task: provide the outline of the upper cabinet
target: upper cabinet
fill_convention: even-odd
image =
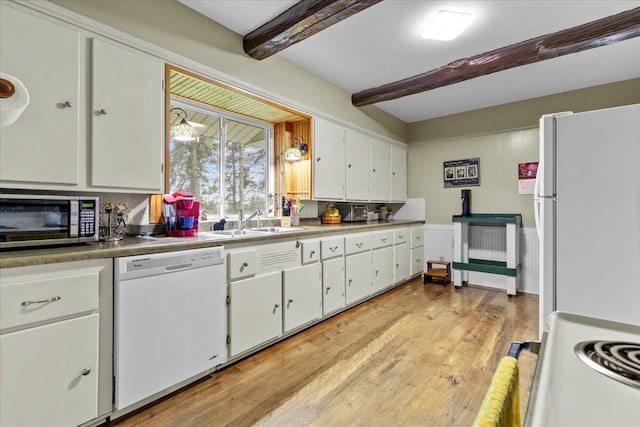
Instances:
[[[80,33],[74,30],[16,10],[0,4],[0,57],[1,71],[14,77],[22,82],[28,91],[30,102],[19,118],[12,125],[0,127],[0,186],[16,188],[75,189],[81,184],[80,149],[80,112],[84,107],[80,101],[79,88],[83,80],[80,73]]]
[[[389,143],[343,126],[320,118],[314,118],[314,149],[315,155],[313,189],[313,198],[319,200],[334,200],[386,202],[390,201],[405,202],[407,190],[406,175],[407,152],[404,146]]]
[[[356,131],[346,128],[346,149],[345,153],[346,157],[346,180],[345,184],[346,188],[345,194],[346,200],[361,201],[368,201],[371,197],[370,162],[370,141],[368,136]]]
[[[314,153],[313,194],[315,199],[325,200],[344,200],[345,196],[345,128],[335,123],[319,118],[314,118]]]
[[[407,195],[407,151],[406,147],[397,145],[391,145],[391,201],[395,201],[402,202],[406,201]]]
[[[390,177],[391,175],[390,144],[374,138],[371,141],[371,201],[386,201],[390,200],[391,182]]]
[[[10,188],[82,191],[164,193],[164,102],[163,91],[164,63],[122,44],[108,43],[92,38],[93,34],[41,17],[33,12],[21,11],[17,7],[1,4],[0,57],[1,71],[21,81],[29,92],[29,104],[14,124],[0,127],[0,186]]]
[[[163,115],[164,97],[163,86],[164,64],[160,61],[130,49],[94,39],[92,39],[92,50],[91,164],[90,179],[91,187],[117,188],[128,190],[160,193],[164,191],[164,128]]]

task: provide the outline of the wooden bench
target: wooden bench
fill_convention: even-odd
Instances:
[[[439,283],[444,286],[447,286],[451,281],[451,262],[430,260],[427,263],[427,270],[424,274],[423,283]],[[446,268],[433,268],[433,264],[434,265],[444,266]]]

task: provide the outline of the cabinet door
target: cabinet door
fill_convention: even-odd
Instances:
[[[0,60],[2,71],[22,81],[29,93],[29,104],[14,124],[0,127],[0,178],[3,186],[74,189],[80,183],[79,160],[79,111],[82,106],[79,102],[80,68],[79,53],[80,45],[78,32],[0,4]]]
[[[405,147],[397,145],[391,145],[391,201],[406,201],[407,195],[407,150]]]
[[[322,262],[322,280],[323,316],[345,307],[345,262],[343,256]]]
[[[346,129],[345,145],[346,169],[345,195],[347,200],[361,200],[368,201],[371,197],[371,167],[370,142],[367,136],[359,132],[350,129]]]
[[[229,283],[229,293],[230,301],[229,312],[230,356],[234,356],[256,346],[281,335],[282,331],[282,311],[281,306],[282,298],[281,271],[243,280],[236,281]]]
[[[371,251],[361,253],[347,256],[345,261],[346,265],[346,304],[348,305],[371,295],[372,289],[372,262]]]
[[[314,170],[313,193],[314,199],[344,200],[345,196],[345,128],[334,123],[318,118],[314,118],[314,149],[315,153]]]
[[[409,276],[410,262],[410,249],[408,243],[402,243],[394,246],[394,261],[395,265],[394,276],[394,283],[398,283],[407,280]]]
[[[372,283],[372,292],[375,293],[389,287],[394,283],[393,247],[389,246],[384,248],[373,250],[372,255],[373,276]]]
[[[92,77],[93,94],[92,105],[91,186],[149,192],[164,192],[164,182],[163,163],[164,156],[163,89],[163,63],[155,59],[126,48],[113,45],[93,38],[92,43]]]
[[[376,139],[371,139],[371,146],[372,161],[371,168],[371,199],[375,201],[388,201],[390,198],[391,184],[391,171],[390,148],[390,144]]]
[[[411,249],[410,277],[424,273],[424,247],[417,247]]]
[[[320,262],[283,271],[283,277],[284,331],[287,332],[322,316],[322,272]]]
[[[85,316],[10,333],[0,336],[0,346],[2,353],[0,364],[0,425],[7,426],[75,426],[96,418],[98,414],[98,314]]]

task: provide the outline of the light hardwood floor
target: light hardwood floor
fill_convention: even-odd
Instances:
[[[131,416],[110,422],[119,426],[369,426],[470,426],[475,418],[499,361],[507,353],[511,340],[537,340],[538,296],[521,293],[510,299],[506,292],[466,286],[459,290],[432,284],[423,285],[419,278],[391,291],[338,315],[247,358]],[[536,356],[523,351],[519,359],[522,408],[526,406]]]

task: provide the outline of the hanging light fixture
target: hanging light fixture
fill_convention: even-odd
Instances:
[[[302,157],[306,155],[308,151],[308,147],[301,138],[293,138],[290,148],[286,150],[285,155],[285,160],[290,161],[299,161]]]
[[[187,114],[185,110],[181,108],[175,107],[170,110],[170,113],[174,113],[176,116],[176,122],[179,118],[181,120],[176,124],[171,125],[170,135],[173,140],[185,142],[189,142],[197,140],[198,136],[196,131],[187,121]]]

